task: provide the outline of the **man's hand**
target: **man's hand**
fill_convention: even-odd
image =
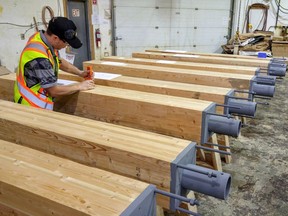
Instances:
[[[83,71],[79,76],[83,77],[85,80],[93,80],[94,78],[94,71],[93,73],[92,67],[87,67],[87,70]]]
[[[90,90],[95,88],[95,85],[93,80],[86,80],[80,83],[79,84],[79,90],[81,91]]]

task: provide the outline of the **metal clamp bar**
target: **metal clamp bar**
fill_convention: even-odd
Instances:
[[[261,71],[261,70],[256,73],[258,74],[260,73],[267,74],[267,70],[265,71]]]
[[[201,214],[193,212],[189,210],[183,209],[185,208],[177,207],[176,206],[176,210],[183,212],[190,215],[197,216],[201,216]]]
[[[244,93],[250,94],[254,95],[256,93],[252,91],[238,90],[234,90],[235,92]]]
[[[219,150],[208,148],[210,147],[198,146],[196,144],[196,148],[205,149],[203,150],[211,151],[226,155],[231,155],[231,153],[229,152]]]
[[[178,164],[177,166],[184,169],[199,173],[205,175],[207,175],[209,178],[214,177],[216,178],[217,176],[216,174],[211,171],[212,172],[207,172],[200,170],[194,169],[190,167],[183,165]]]
[[[216,104],[216,106],[225,107],[230,108],[239,109],[241,108],[233,106],[221,104]]]
[[[230,149],[231,147],[230,146],[226,146],[213,143],[209,142],[204,143],[206,144],[216,146],[223,148],[225,148]]]
[[[231,118],[232,116],[228,114],[226,115],[214,113],[207,112],[206,114],[209,115],[220,116],[224,117]]]
[[[257,102],[257,104],[265,105],[269,106],[267,105],[271,105],[267,102]]]
[[[245,98],[232,96],[227,96],[225,97],[230,98],[242,100],[252,101],[252,99],[250,98]]]
[[[261,78],[265,80],[274,80],[275,78],[276,77],[266,76],[256,76],[256,78]]]
[[[161,190],[160,190],[156,188],[155,189],[155,193],[158,193],[165,196],[176,199],[181,201],[186,202],[193,206],[195,205],[199,206],[200,204],[198,200],[196,199],[192,199],[185,197],[175,194]]]
[[[244,115],[240,114],[242,115],[236,114],[233,113],[232,115],[235,116],[237,116],[249,118],[254,118],[252,116],[246,115]],[[243,127],[243,124],[242,125]]]
[[[267,100],[271,100],[271,98],[269,97],[264,97],[258,96],[254,96],[254,98],[262,99]]]

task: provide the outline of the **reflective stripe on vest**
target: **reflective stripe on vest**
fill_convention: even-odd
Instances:
[[[21,85],[21,82],[18,80],[17,84],[19,91],[23,98],[25,98],[29,103],[33,103],[30,105],[36,106],[34,107],[42,108],[46,109],[53,110],[53,102],[47,101],[47,96],[43,95],[44,94],[40,94],[39,93],[40,97],[36,95],[35,94],[35,93],[31,91],[28,87]]]
[[[40,88],[38,93],[35,92],[26,86],[23,75],[24,75],[21,69],[21,67],[19,73],[17,76],[17,84],[18,90],[21,96],[32,106],[45,109],[53,110],[53,105],[54,103],[49,100],[50,98],[44,94],[45,92],[43,88]],[[30,42],[25,48],[23,52],[30,50],[34,52],[38,52],[48,57],[47,51],[45,47],[39,42]]]

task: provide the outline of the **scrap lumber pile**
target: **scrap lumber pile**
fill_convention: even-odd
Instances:
[[[239,43],[240,41],[239,51],[251,51],[255,52],[260,51],[266,51],[270,53],[271,53],[271,37],[273,34],[273,32],[258,31],[257,33],[257,31],[253,33],[247,33],[239,34]],[[232,37],[228,42],[227,44],[222,46],[223,52],[226,54],[233,54],[235,39],[235,37]]]
[[[180,196],[185,191],[195,191],[213,196],[222,199],[226,199],[229,193],[231,177],[227,174],[195,166],[196,152],[196,145],[191,141],[144,131],[86,119],[55,112],[28,107],[6,101],[0,100],[1,107],[0,112],[7,115],[1,115],[1,128],[0,139],[23,146],[32,148],[40,151],[72,160],[89,166],[95,167],[155,185],[158,189],[150,192],[163,194],[157,191],[161,189],[165,192],[170,192],[172,196],[158,198],[157,205],[174,210],[180,206],[180,201],[173,198],[173,194]],[[93,185],[96,190],[109,190],[101,187],[102,181],[93,183],[92,176],[86,177],[73,165],[68,167],[75,167],[72,173],[80,173],[87,182],[63,173],[62,168],[66,166],[60,162],[53,165],[38,162],[37,158],[44,158],[40,153],[35,153],[36,158],[25,155],[21,158],[13,159],[13,152],[10,159],[4,152],[1,156],[5,160],[12,161],[11,172],[15,169],[22,169],[13,165],[25,164],[23,168],[31,167],[37,171],[52,174],[49,178],[45,175],[39,175],[40,181],[58,180],[63,181],[63,190],[60,182],[57,186],[50,186],[65,192],[66,183],[70,186],[70,177],[73,183],[85,186],[89,189]],[[17,197],[9,204],[3,201],[2,204],[18,209],[16,203]],[[116,176],[115,181],[123,181],[130,185],[137,187],[133,180],[121,180]],[[117,194],[127,190],[123,184],[119,193],[117,188],[112,190]],[[58,203],[60,199],[53,197],[54,202]],[[87,173],[92,173],[91,169],[87,167]],[[140,189],[140,194],[135,192],[135,197],[142,194]],[[36,196],[44,196],[36,192]],[[96,199],[95,203],[102,203]],[[22,154],[21,149],[16,151]],[[114,179],[113,175],[107,178]],[[28,179],[34,177],[27,175]],[[108,195],[114,193],[107,191]],[[112,199],[117,199],[116,194]],[[138,214],[126,214],[130,215],[140,215]],[[48,158],[46,162],[52,160]],[[220,187],[215,187],[216,183]],[[207,188],[212,187],[207,192]],[[135,199],[130,198],[131,202]],[[149,199],[153,198],[152,194]]]

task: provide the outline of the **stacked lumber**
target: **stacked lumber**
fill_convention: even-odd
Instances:
[[[247,59],[237,58],[226,58],[226,56],[210,56],[196,55],[184,53],[173,53],[151,52],[134,52],[131,57],[138,58],[160,59],[166,60],[181,61],[188,61],[202,63],[218,64],[231,65],[246,66],[253,67],[268,68],[270,61],[270,60]]]
[[[181,54],[179,53],[190,55],[199,55],[203,56],[218,57],[228,58],[241,59],[245,59],[256,60],[263,61],[269,63],[269,61],[273,58],[258,58],[255,56],[236,55],[232,55],[216,53],[207,53],[195,52],[179,50],[171,50],[153,49],[148,49],[144,51],[147,52],[153,52],[162,53],[166,53]]]
[[[1,130],[0,135],[0,139],[15,143],[54,155],[69,159],[82,164],[98,168],[156,185],[160,189],[170,192],[176,193],[180,195],[180,191],[171,186],[172,178],[179,178],[176,171],[176,176],[171,174],[172,170],[172,164],[195,164],[195,144],[188,140],[180,139],[174,137],[166,136],[149,132],[115,125],[50,111],[37,109],[6,101],[0,100],[0,124]],[[158,204],[169,209],[169,199],[160,197]],[[186,159],[183,162],[182,157]]]
[[[198,99],[203,100],[214,102],[219,104],[235,106],[233,98],[241,96],[234,89],[219,87],[209,86],[205,86],[205,88],[201,85],[192,84],[175,82],[142,78],[125,76],[120,75],[116,74],[104,73],[99,73],[95,72],[94,83],[98,85],[101,85],[126,89],[148,92],[167,95],[177,96],[181,97]],[[224,112],[223,107],[217,107],[218,114],[228,113],[241,114],[253,117],[255,116],[256,108],[256,102],[248,101],[243,98],[245,100],[238,100],[241,105],[243,106],[238,109],[226,108]],[[60,79],[75,81],[82,81],[84,78],[61,71],[59,74]],[[109,76],[109,79],[106,77]]]
[[[230,88],[241,89],[249,89],[250,87],[251,81],[254,77],[254,75],[237,74],[231,74],[218,72],[204,71],[185,69],[173,68],[154,66],[123,63],[105,61],[101,62],[93,60],[91,61],[87,61],[83,63],[85,68],[89,65],[93,67],[93,71],[98,72],[106,72],[128,76],[139,77],[160,80],[179,82],[186,83],[202,85],[211,86]]]
[[[143,182],[114,174],[113,173],[86,166],[58,157],[6,141],[0,140],[0,168],[1,172],[0,179],[0,208],[1,214],[14,215],[15,211],[19,215],[71,215],[76,216],[93,215],[98,216],[127,215],[155,215],[156,203],[153,186]]]
[[[179,61],[163,60],[154,59],[140,58],[123,57],[115,56],[110,56],[102,59],[104,61],[118,62],[122,62],[132,64],[138,64],[156,66],[175,68],[189,69],[196,70],[202,70],[215,72],[230,73],[241,74],[254,75],[258,73],[260,68],[256,67],[238,66],[232,65],[228,67],[227,66],[227,65],[216,64],[204,63],[206,64],[194,62]]]
[[[196,141],[200,144],[205,144],[212,134],[208,130],[206,123],[208,120],[204,117],[206,112],[211,110],[215,113],[215,104],[212,102],[193,99],[189,99],[181,97],[167,96],[164,97],[158,94],[144,92],[103,86],[97,86],[96,89],[72,95],[68,97],[58,98],[55,104],[55,110],[57,111],[112,123],[151,131],[175,137]],[[214,169],[218,170],[222,169],[220,157],[219,153],[212,153],[212,158],[206,159],[205,153],[201,152],[199,160],[208,162]],[[0,77],[0,83],[13,83],[16,78],[12,74]],[[0,95],[1,99],[10,99],[4,96]],[[10,87],[10,92],[13,90]],[[224,144],[229,146],[229,143]]]
[[[54,107],[56,111],[62,112],[92,119],[99,120],[121,125],[150,131],[171,136],[194,141],[198,143],[206,143],[201,137],[205,133],[209,133],[204,127],[202,131],[203,117],[203,113],[207,111],[215,112],[216,108],[216,104],[210,101],[179,97],[167,95],[163,95],[147,92],[103,86],[97,86],[94,90],[84,91],[72,95],[58,98]],[[4,81],[3,75],[0,80],[7,83],[8,78]],[[10,75],[10,80],[14,79]]]
[[[285,76],[287,67],[287,59],[281,58],[283,59],[275,58],[269,59],[247,58],[240,58],[242,57],[235,58],[230,55],[218,54],[200,54],[196,55],[192,53],[188,52],[178,51],[169,51],[153,50],[149,50],[152,52],[136,52],[132,54],[133,57],[138,58],[143,58],[163,60],[183,61],[190,62],[217,64],[215,65],[222,64],[232,66],[236,65],[240,66],[259,67],[260,71],[269,75],[282,77]]]

